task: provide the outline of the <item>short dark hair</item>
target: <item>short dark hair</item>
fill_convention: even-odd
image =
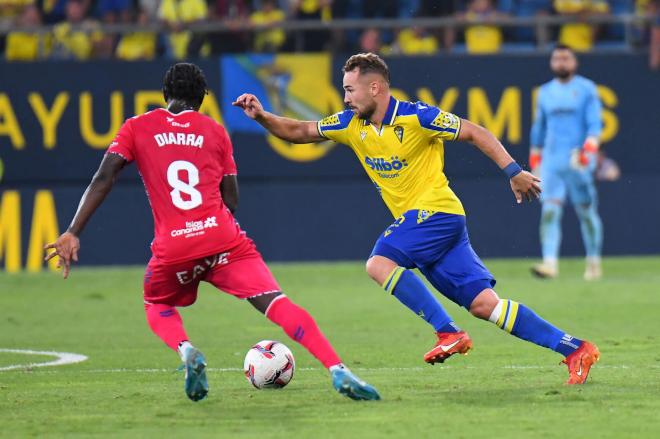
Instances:
[[[163,84],[163,94],[166,102],[172,99],[181,100],[197,108],[200,107],[207,92],[207,83],[204,75],[202,71],[197,65],[190,63],[178,63],[171,66],[167,71],[164,77]]]
[[[372,73],[377,73],[384,77],[389,84],[390,81],[389,68],[382,58],[373,53],[360,53],[352,56],[347,60],[343,68],[343,73],[349,72],[359,68],[359,74]]]
[[[563,44],[559,43],[561,44],[556,44],[552,50],[552,52],[559,50],[565,50],[570,51],[575,57],[576,55],[576,53],[573,48],[567,45]]]

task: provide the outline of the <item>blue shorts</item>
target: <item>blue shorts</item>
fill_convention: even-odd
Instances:
[[[592,170],[588,169],[583,170],[565,169],[550,169],[542,166],[541,173],[541,201],[556,200],[564,203],[567,195],[573,205],[588,204],[593,204],[597,202],[597,193]]]
[[[379,255],[395,261],[399,265],[406,268],[418,268],[435,288],[452,301],[469,310],[471,303],[478,294],[485,289],[494,287],[496,282],[494,278],[471,247],[468,235],[465,216],[445,213],[430,214],[423,210],[411,210],[406,212],[384,231],[375,244],[371,256]]]

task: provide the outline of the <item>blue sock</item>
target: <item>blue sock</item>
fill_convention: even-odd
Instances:
[[[580,205],[575,208],[580,221],[582,238],[584,243],[587,257],[596,258],[600,258],[603,238],[602,222],[597,211],[596,203],[592,203],[586,206]]]
[[[565,356],[569,355],[579,347],[582,341],[573,337],[557,328],[537,315],[534,311],[524,305],[508,299],[501,299],[489,319],[499,327],[519,338],[553,350]]]
[[[563,211],[562,205],[550,202],[545,202],[542,206],[540,229],[540,234],[543,259],[556,261],[558,259],[561,240],[561,222]]]
[[[436,332],[456,332],[460,331],[437,299],[420,279],[412,272],[402,267],[397,267],[388,277],[383,286],[386,291],[392,294],[402,303],[412,311],[433,326]]]

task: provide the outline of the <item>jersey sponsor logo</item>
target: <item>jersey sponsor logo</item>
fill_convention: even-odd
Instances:
[[[169,234],[173,237],[183,236],[186,238],[188,238],[201,235],[205,233],[205,229],[213,228],[214,227],[218,227],[217,220],[216,216],[211,216],[202,221],[187,221],[184,228],[172,230]]]
[[[378,175],[382,178],[395,178],[399,176],[398,171],[408,166],[406,159],[401,159],[397,156],[393,156],[388,159],[380,157],[371,157],[365,156],[364,162],[368,167],[377,172]]]
[[[225,252],[208,257],[203,259],[202,263],[195,264],[191,270],[187,270],[176,272],[176,277],[180,284],[184,285],[188,284],[205,275],[208,270],[218,265],[228,264],[228,257],[231,252]]]
[[[190,133],[177,133],[169,132],[165,133],[160,133],[153,136],[160,148],[167,145],[188,146],[201,148],[203,147],[204,137],[203,135],[198,135]]]
[[[191,123],[189,122],[187,122],[184,124],[177,122],[171,117],[167,117],[167,122],[171,124],[173,127],[177,127],[186,128],[190,127]]]

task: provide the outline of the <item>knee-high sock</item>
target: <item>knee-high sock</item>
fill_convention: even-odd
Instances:
[[[153,304],[145,303],[145,309],[147,321],[152,331],[166,343],[173,350],[177,351],[180,343],[188,340],[181,317],[176,308],[168,305],[160,304]]]
[[[341,363],[341,360],[312,317],[306,310],[290,301],[286,296],[282,295],[274,299],[269,306],[265,313],[266,317],[281,327],[289,337],[303,346],[327,368]]]
[[[546,347],[566,356],[575,351],[580,345],[582,341],[573,337],[557,328],[537,315],[534,311],[524,305],[508,299],[501,299],[489,318],[489,320],[502,329],[521,339],[529,341],[540,346]]]
[[[397,298],[402,303],[412,311],[434,327],[436,332],[457,332],[459,329],[437,299],[421,280],[412,272],[402,267],[396,267],[383,284],[383,288]]]
[[[555,203],[543,202],[540,226],[540,236],[542,249],[542,253],[544,261],[558,261],[561,238],[561,222],[563,211],[562,205]]]
[[[581,232],[586,253],[587,258],[600,258],[603,238],[603,233],[602,222],[598,213],[596,203],[592,203],[586,206],[582,205],[576,206],[576,212],[580,221],[581,227]]]

